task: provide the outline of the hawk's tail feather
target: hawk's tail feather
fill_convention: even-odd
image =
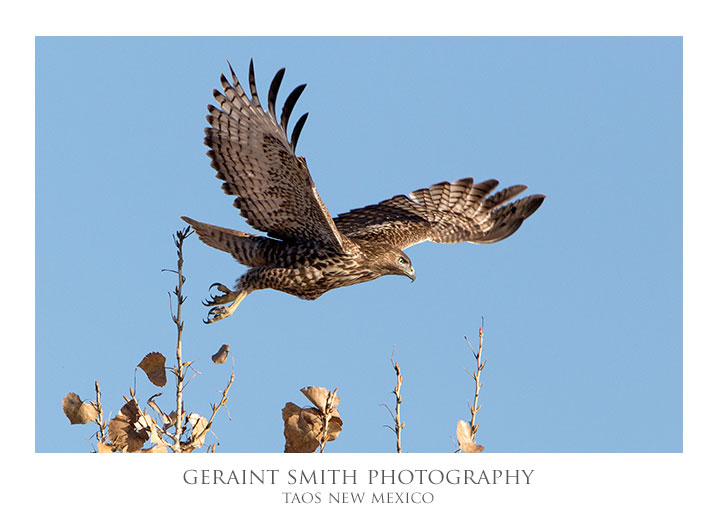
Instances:
[[[231,254],[239,262],[250,267],[258,267],[272,265],[277,254],[277,244],[274,240],[240,231],[208,224],[183,216],[182,219],[193,227],[201,241],[209,246]]]

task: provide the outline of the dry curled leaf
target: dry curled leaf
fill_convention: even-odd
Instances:
[[[229,344],[223,344],[217,352],[211,357],[212,361],[216,364],[223,364],[227,359],[229,351]]]
[[[203,437],[207,431],[205,429],[209,421],[204,417],[196,413],[191,413],[188,417],[188,423],[192,426],[192,430],[191,437],[195,439]],[[202,442],[199,444],[202,445]]]
[[[141,418],[142,414],[139,409],[135,400],[129,400],[121,409],[117,416],[110,421],[108,428],[109,436],[114,450],[118,450],[124,452],[136,452],[141,449],[150,436],[150,432],[138,422]]]
[[[457,438],[460,450],[469,453],[479,453],[483,451],[484,447],[475,443],[472,438],[470,424],[463,420],[459,420],[457,426]]]
[[[196,413],[190,413],[187,418],[187,423],[191,425],[192,429],[190,439],[186,442],[181,442],[181,445],[183,452],[189,452],[203,445],[207,431],[206,427],[208,423],[207,419]]]
[[[286,439],[285,452],[290,453],[312,453],[319,447],[323,426],[324,413],[315,408],[302,408],[288,401],[282,411],[285,428],[284,433]],[[328,441],[336,440],[341,431],[343,423],[338,414],[338,410],[333,408],[328,424]]]
[[[140,411],[138,419],[135,424],[137,430],[142,429],[149,433],[149,440],[153,445],[148,448],[142,449],[138,452],[145,453],[166,453],[168,446],[159,433],[160,429],[157,423],[149,414]],[[162,419],[165,419],[164,414]]]
[[[100,453],[111,453],[114,451],[112,445],[107,444],[102,442],[98,442],[97,447],[97,452]]]
[[[73,393],[68,393],[63,400],[63,409],[71,424],[85,424],[94,421],[97,416],[97,411],[94,405],[83,402],[77,394]]]
[[[304,410],[295,404],[288,402],[282,410],[282,415],[284,422],[284,434],[286,441],[284,453],[313,453],[320,445],[318,438],[321,429],[313,427],[316,422],[314,416],[320,417],[320,412],[316,409],[306,409],[304,414]]]
[[[157,445],[154,445],[151,447],[144,449],[142,449],[138,452],[143,453],[167,453],[167,447],[164,445],[159,445],[161,444]]]
[[[328,436],[328,441],[332,441],[336,439],[339,435],[342,429],[343,422],[337,414],[337,412],[334,408],[335,414],[334,412],[329,421]]]
[[[326,404],[331,393],[325,388],[317,386],[311,386],[304,388],[299,389],[317,409],[324,411],[326,407]],[[335,409],[340,402],[340,399],[337,395],[333,397],[332,405]]]
[[[149,441],[157,445],[163,445],[164,443],[159,434],[159,426],[155,421],[149,414],[141,412],[135,424],[136,429],[143,429],[149,433]]]
[[[150,381],[157,386],[162,387],[167,383],[165,364],[166,359],[161,353],[153,352],[146,355],[138,365],[146,374]]]

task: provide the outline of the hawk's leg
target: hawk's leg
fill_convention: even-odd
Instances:
[[[232,315],[242,301],[251,291],[232,291],[220,283],[214,283],[210,288],[216,287],[222,294],[214,296],[202,303],[207,306],[218,305],[210,309],[208,313],[208,318],[203,321],[207,324],[221,320]],[[226,304],[228,306],[219,306]]]

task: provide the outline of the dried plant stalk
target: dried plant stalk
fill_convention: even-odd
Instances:
[[[177,264],[178,283],[174,291],[177,302],[177,309],[175,315],[171,315],[173,321],[176,325],[177,330],[176,353],[176,359],[177,363],[173,370],[176,377],[176,404],[175,427],[172,449],[175,452],[182,452],[181,442],[183,413],[183,383],[187,369],[183,366],[182,355],[182,333],[184,324],[181,318],[182,305],[185,299],[182,295],[183,284],[185,279],[182,274],[183,260],[183,255],[182,251],[183,241],[193,233],[190,227],[186,227],[184,230],[176,232],[174,240],[177,250],[178,259]]]
[[[210,418],[208,419],[203,431],[198,436],[202,436],[206,434],[210,429],[212,425],[218,410],[226,405],[228,401],[228,393],[230,388],[234,381],[234,372],[232,372],[229,380],[225,388],[222,393],[221,397],[218,403],[213,403],[211,406],[212,412]],[[215,452],[215,444],[212,444],[211,449],[212,452]]]
[[[396,443],[397,453],[402,453],[401,440],[401,432],[405,425],[406,424],[401,422],[400,414],[400,410],[402,399],[400,391],[403,377],[402,377],[398,363],[394,361],[394,369],[396,373],[397,384],[394,389],[394,393],[396,400],[395,427],[397,441]]]
[[[471,440],[475,440],[475,436],[478,428],[476,421],[477,412],[480,410],[481,406],[479,403],[479,395],[482,385],[480,381],[481,373],[485,366],[485,361],[481,360],[483,341],[483,324],[479,329],[479,346],[478,351],[475,350],[466,337],[465,338],[476,361],[476,371],[471,375],[475,383],[475,389],[473,405],[469,405],[471,416],[470,424],[471,430]]]
[[[320,438],[320,453],[323,453],[326,444],[329,438],[329,427],[330,421],[332,417],[332,413],[337,392],[338,388],[334,388],[336,389],[327,397],[323,416],[323,421]]]
[[[391,357],[391,362],[394,368],[396,375],[396,385],[393,392],[395,399],[395,415],[391,410],[387,404],[379,404],[386,408],[394,421],[394,425],[393,427],[386,425],[389,429],[395,433],[396,437],[396,447],[397,453],[402,453],[401,440],[401,430],[405,427],[405,423],[401,421],[401,417],[400,408],[401,410],[402,397],[400,392],[403,379],[398,363],[394,361],[395,345]]]
[[[95,408],[97,412],[95,421],[99,428],[99,430],[96,434],[96,438],[99,443],[105,443],[107,439],[107,435],[105,429],[106,425],[103,421],[103,415],[101,401],[101,394],[98,381],[95,381],[96,399],[95,404]]]

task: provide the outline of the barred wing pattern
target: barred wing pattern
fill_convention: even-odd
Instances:
[[[342,239],[327,209],[318,194],[304,159],[295,155],[295,147],[308,114],[301,115],[293,130],[289,141],[287,135],[287,127],[291,112],[306,85],[301,85],[291,92],[282,108],[280,124],[276,119],[275,104],[285,69],[281,69],[271,82],[268,97],[268,112],[264,111],[257,94],[253,64],[251,59],[249,71],[250,98],[245,94],[231,66],[232,85],[223,74],[220,79],[224,92],[214,90],[213,95],[219,106],[208,105],[210,127],[206,129],[205,143],[210,149],[208,153],[218,178],[224,181],[223,187],[224,193],[235,196],[234,205],[251,226],[275,238],[292,242],[307,241],[320,243],[333,250],[343,251]]]
[[[336,226],[341,233],[354,238],[388,243],[402,249],[424,241],[431,241],[439,243],[457,243],[465,241],[476,243],[494,243],[511,235],[520,227],[524,220],[535,212],[545,199],[545,195],[533,195],[508,203],[512,199],[527,188],[523,185],[511,186],[488,196],[498,185],[498,180],[488,180],[474,184],[472,178],[465,178],[452,183],[444,182],[404,195],[399,195],[379,203],[341,214],[334,219]]]

